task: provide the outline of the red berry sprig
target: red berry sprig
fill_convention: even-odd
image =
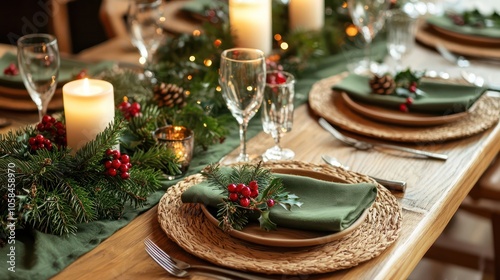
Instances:
[[[118,108],[124,115],[127,120],[130,120],[130,118],[140,116],[141,114],[141,108],[140,104],[136,102],[130,103],[127,98],[124,98],[124,101],[119,104]]]
[[[66,130],[65,126],[62,122],[58,121],[50,115],[44,115],[41,122],[37,124],[36,128],[40,133],[45,134],[45,137],[50,139],[59,147],[65,147],[67,144],[66,134]]]
[[[227,186],[228,193],[228,199],[233,202],[238,204],[241,206],[246,208],[250,206],[255,198],[259,195],[259,186],[257,181],[250,181],[247,185],[243,183],[237,183],[239,184],[232,183]],[[273,207],[275,203],[274,199],[269,199],[266,203],[269,208]]]
[[[129,172],[132,165],[130,162],[130,157],[126,154],[122,154],[117,150],[107,149],[105,153],[107,157],[104,162],[104,166],[106,169],[106,174],[109,176],[114,177],[118,175],[123,179],[126,180],[130,178],[130,174]]]
[[[279,72],[274,72],[266,75],[266,83],[273,85],[283,84],[286,83],[287,79],[285,75],[283,73]]]
[[[14,63],[10,63],[8,67],[5,68],[3,73],[6,75],[9,75],[14,76],[19,74],[19,71],[17,67]]]
[[[35,151],[43,149],[47,149],[47,150],[51,151],[53,147],[52,142],[51,143],[50,139],[46,138],[41,134],[37,134],[36,136],[32,137],[30,137],[28,141],[30,146],[31,151]]]
[[[83,69],[79,71],[74,77],[76,79],[83,79],[88,77],[88,74],[87,69]]]
[[[407,112],[409,112],[409,106],[413,104],[414,100],[412,97],[408,97],[405,99],[405,103],[400,104],[399,106],[399,110],[406,113]]]

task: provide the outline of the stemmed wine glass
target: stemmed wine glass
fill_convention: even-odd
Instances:
[[[347,2],[349,13],[355,26],[357,27],[363,38],[366,44],[365,47],[365,59],[361,63],[356,72],[377,72],[377,66],[371,62],[371,48],[370,46],[377,33],[383,28],[385,20],[385,14],[388,9],[390,4],[390,0],[348,0]]]
[[[406,13],[400,10],[393,10],[388,14],[387,21],[387,48],[390,55],[394,60],[396,64],[396,71],[401,71],[401,62],[404,55],[413,47],[415,39],[415,29],[416,19],[412,17]]]
[[[47,111],[48,105],[53,96],[57,86],[60,64],[60,57],[57,40],[53,35],[47,34],[30,34],[19,38],[17,42],[17,52],[19,69],[25,86],[30,96],[36,105],[38,110],[40,122]]]
[[[264,161],[275,160],[284,160],[293,159],[295,153],[289,149],[283,149],[280,144],[280,140],[284,134],[292,130],[294,105],[294,88],[295,80],[293,75],[287,72],[275,70],[267,73],[266,85],[264,95],[264,99],[262,103],[261,118],[264,132],[271,135],[275,141],[275,145],[267,150],[262,156]]]
[[[250,159],[246,149],[246,136],[248,123],[258,110],[261,105],[266,81],[266,67],[264,54],[261,50],[245,48],[234,48],[225,50],[221,54],[220,72],[219,81],[222,88],[222,95],[229,109],[239,124],[240,140],[240,151],[239,155],[235,160],[239,162],[248,162]]]
[[[128,29],[132,44],[139,50],[141,57],[140,61],[144,66],[144,74],[152,83],[156,83],[156,79],[152,70],[154,55],[165,37],[165,32],[163,26],[165,19],[162,8],[162,0],[130,0],[127,16]]]

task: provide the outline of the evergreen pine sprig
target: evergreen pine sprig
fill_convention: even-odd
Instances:
[[[137,207],[144,205],[149,194],[161,187],[162,172],[156,164],[138,164],[142,156],[161,159],[174,165],[174,156],[166,149],[153,148],[144,153],[140,151],[130,158],[133,166],[130,170],[130,178],[126,180],[106,174],[103,160],[107,149],[118,144],[121,136],[129,123],[118,116],[102,133],[73,154],[71,149],[54,147],[50,151],[46,149],[30,150],[28,139],[37,133],[34,128],[27,127],[0,136],[0,201],[0,238],[6,238],[8,233],[9,218],[16,218],[16,228],[32,228],[47,233],[63,235],[76,233],[78,224],[103,219],[121,217],[127,203]],[[15,204],[8,204],[8,198],[15,194]],[[14,179],[8,176],[7,172],[15,175]],[[14,183],[9,184],[9,177]]]
[[[223,197],[223,202],[218,205],[219,207],[217,214],[219,225],[223,230],[228,231],[233,229],[240,230],[248,223],[249,217],[258,214],[259,218],[260,227],[265,230],[275,230],[277,225],[268,217],[272,207],[277,203],[290,212],[293,205],[300,207],[302,204],[297,196],[287,192],[280,178],[274,177],[270,170],[263,168],[259,162],[257,165],[246,164],[233,167],[230,171],[221,169],[219,165],[210,165],[202,171],[202,173],[210,185],[221,191]]]

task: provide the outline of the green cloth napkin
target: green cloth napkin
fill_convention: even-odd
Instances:
[[[486,90],[486,88],[479,88],[474,86],[449,84],[434,82],[429,82],[425,81],[420,84],[419,89],[425,92],[425,96],[415,98],[410,110],[414,111],[444,115],[466,111]],[[383,95],[373,94],[369,84],[370,77],[353,74],[350,75],[334,86],[333,89],[339,91],[344,91],[353,99],[358,101],[377,105],[398,110],[400,104],[405,102],[405,97],[399,96],[394,94],[388,95]]]
[[[271,209],[270,219],[280,227],[294,228],[306,230],[327,231],[337,232],[346,229],[358,219],[365,209],[369,208],[375,200],[377,193],[376,185],[370,183],[348,184],[329,182],[312,178],[294,175],[282,174],[274,174],[275,177],[281,178],[285,187],[286,191],[297,195],[303,204],[300,208],[295,206],[289,211],[277,205]],[[206,180],[187,189],[181,196],[181,200],[185,203],[203,203],[210,206],[215,207],[222,201],[221,191],[207,182]],[[232,168],[221,168],[221,172],[229,172]]]
[[[97,63],[88,63],[71,59],[61,58],[60,63],[60,67],[58,81],[58,87],[62,87],[65,83],[75,79],[74,77],[83,69],[87,70],[88,75],[92,76],[97,74],[112,67],[114,63],[110,61],[106,61]],[[20,74],[14,76],[10,75],[4,75],[3,70],[11,63],[15,63],[18,67],[17,55],[9,52],[6,52],[0,59],[0,85],[13,88],[25,89],[22,78]]]
[[[500,38],[500,29],[496,26],[480,28],[465,25],[461,26],[454,24],[452,20],[446,15],[440,16],[431,16],[427,18],[427,23],[441,28],[456,33],[474,36],[479,36],[495,38]]]

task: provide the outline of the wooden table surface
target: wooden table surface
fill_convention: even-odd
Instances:
[[[349,269],[321,275],[309,275],[307,279],[405,279],[443,230],[468,192],[492,159],[500,149],[500,124],[479,135],[460,140],[424,147],[430,151],[441,152],[449,155],[449,159],[445,161],[412,158],[405,155],[372,151],[357,151],[338,142],[318,125],[316,116],[312,115],[307,104],[296,109],[293,130],[283,138],[283,145],[295,151],[297,160],[320,163],[322,154],[333,155],[356,171],[390,179],[406,180],[408,184],[406,194],[395,194],[403,208],[403,224],[399,239],[378,257]],[[94,277],[101,279],[153,279],[170,277],[145,253],[143,241],[146,237],[150,237],[169,253],[176,257],[194,264],[210,264],[189,254],[168,238],[161,228],[157,220],[157,207],[154,207],[106,240],[95,249],[80,258],[52,279],[90,279]],[[268,134],[261,133],[249,141],[250,152],[260,154],[273,144]],[[273,276],[273,278],[286,279],[291,276]]]
[[[399,239],[378,257],[352,268],[327,274],[303,276],[293,279],[406,279],[425,253],[441,233],[467,194],[489,163],[500,150],[500,124],[495,126],[480,134],[460,140],[418,147],[426,150],[449,154],[449,160],[443,161],[408,157],[406,154],[386,153],[379,151],[357,151],[340,143],[318,125],[317,119],[306,104],[296,109],[293,130],[284,137],[282,144],[296,152],[296,160],[321,164],[321,154],[331,154],[355,171],[389,179],[406,180],[408,185],[407,190],[404,194],[395,194],[403,209],[403,224]],[[167,237],[160,227],[157,218],[157,207],[153,207],[107,239],[94,249],[81,257],[58,274],[52,279],[173,279],[148,256],[144,249],[143,241],[147,236],[159,244],[162,248],[174,256],[194,264],[210,264],[187,253]],[[405,63],[424,68],[433,67],[458,72],[432,51],[418,47]],[[273,144],[271,137],[263,132],[248,141],[249,153],[261,154]],[[485,75],[499,75],[498,67],[477,65],[473,69]],[[105,55],[111,53],[97,49],[91,53]],[[272,277],[278,279],[290,279],[294,277],[278,275]],[[30,118],[23,119],[26,123],[33,122],[33,114]],[[354,137],[363,139],[365,137],[354,135]],[[12,113],[1,112],[8,116]]]

